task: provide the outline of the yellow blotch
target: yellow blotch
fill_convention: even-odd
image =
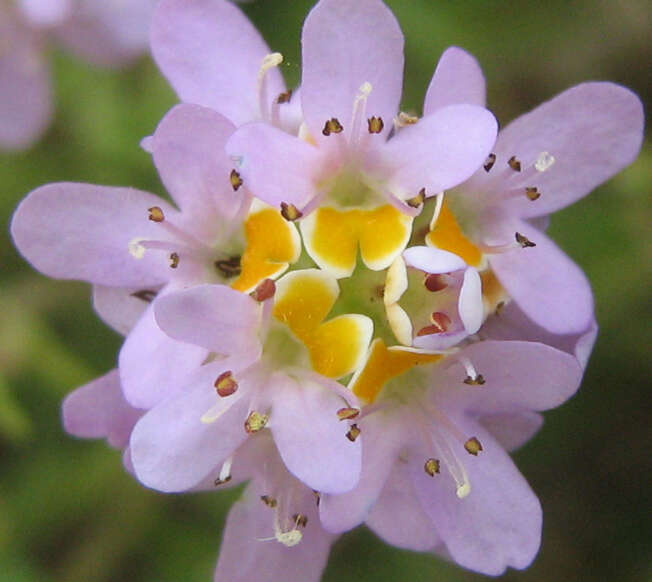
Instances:
[[[463,233],[455,217],[448,206],[447,202],[444,201],[434,227],[426,236],[426,242],[430,245],[443,250],[449,251],[461,257],[468,265],[477,267],[481,265],[483,261],[483,255],[479,248],[474,245]]]
[[[434,362],[441,359],[444,355],[416,352],[396,346],[387,348],[382,339],[376,339],[372,344],[370,353],[363,369],[353,380],[349,388],[360,398],[368,403],[373,402],[387,382],[417,366]]]
[[[232,288],[244,292],[248,292],[255,288],[261,281],[267,278],[274,278],[284,272],[290,263],[297,260],[300,252],[300,245],[295,227],[288,223],[277,210],[270,208],[264,208],[261,210],[250,214],[244,224],[245,237],[247,242],[245,251],[241,259],[241,275],[232,283]]]
[[[388,204],[371,210],[363,209],[340,210],[326,207],[315,211],[314,223],[309,233],[304,232],[308,239],[307,244],[315,260],[324,267],[335,269],[340,276],[349,275],[354,269],[359,245],[362,258],[366,265],[373,270],[380,270],[389,266],[393,260],[403,249],[409,240],[412,219]]]
[[[306,339],[305,343],[310,354],[313,367],[318,373],[331,378],[339,378],[354,371],[357,367],[368,345],[371,334],[366,333],[365,317],[361,322],[360,316],[352,315],[343,315],[322,324]]]

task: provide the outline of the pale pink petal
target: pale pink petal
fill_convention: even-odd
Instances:
[[[166,216],[175,217],[176,213],[167,203],[152,194],[128,188],[107,187],[73,183],[56,183],[43,186],[31,192],[18,206],[12,219],[11,230],[15,245],[27,260],[39,271],[54,278],[79,279],[96,284],[115,286],[150,286],[166,282],[170,272],[166,253],[145,252],[142,258],[136,258],[130,251],[130,246],[142,239],[164,240],[166,237],[160,226],[148,219],[148,208],[154,206],[162,208]]]
[[[467,104],[485,106],[486,91],[484,75],[476,59],[471,55],[459,47],[450,47],[441,56],[427,91],[423,109],[424,115],[429,115],[438,109],[449,105],[460,104]]]
[[[71,0],[18,0],[17,5],[23,17],[28,20],[31,26],[45,28],[55,26],[59,24],[69,16],[72,7]]]
[[[213,383],[222,370],[221,364],[209,364],[201,368],[192,376],[188,378],[188,388],[151,409],[135,426],[130,441],[131,455],[137,477],[144,485],[165,492],[184,491],[196,485],[213,471],[217,479],[220,466],[247,437],[244,426],[249,404],[245,386],[241,385],[235,394],[219,401],[223,408],[221,416],[212,422],[202,422],[202,416],[219,402]]]
[[[126,336],[136,324],[157,292],[158,288],[151,289],[116,287],[93,285],[93,306],[98,316],[107,324],[120,334]]]
[[[257,78],[263,59],[270,51],[263,39],[239,8],[224,0],[197,0],[191,3],[186,0],[163,0],[153,18],[151,40],[153,55],[159,67],[178,94],[182,101],[206,106],[225,115],[237,125],[260,118]],[[277,68],[268,70],[266,78],[268,97],[273,99],[285,90],[281,75]]]
[[[345,436],[350,426],[338,419],[337,410],[347,405],[340,397],[316,383],[308,379],[295,380],[284,374],[279,374],[269,381],[269,389],[274,391],[273,406],[268,425],[272,432],[281,456],[289,471],[311,488],[324,493],[341,493],[351,490],[359,480],[361,468],[361,441],[363,436],[352,442]]]
[[[235,127],[230,121],[215,111],[195,105],[180,105],[173,108],[162,120],[154,133],[151,147],[155,165],[166,188],[176,203],[193,222],[193,232],[217,232],[219,223],[232,217],[239,208],[238,196],[234,194],[228,177],[234,166],[225,153],[225,144]]]
[[[520,569],[527,567],[536,555],[540,544],[542,517],[540,503],[509,457],[495,440],[477,424],[462,418],[455,418],[455,423],[465,433],[478,437],[484,449],[475,457],[468,455],[462,458],[471,488],[470,493],[462,499],[457,497],[455,482],[443,465],[440,473],[432,477],[425,472],[421,455],[411,456],[410,467],[414,487],[423,508],[434,524],[453,560],[464,567],[490,575],[499,575],[509,566]]]
[[[208,354],[208,350],[195,345],[174,340],[159,329],[154,316],[155,300],[147,309],[127,337],[119,353],[119,366],[122,385],[125,396],[131,405],[142,408],[150,408],[181,389],[185,385],[187,375],[201,365]]]
[[[395,170],[391,180],[400,190],[415,195],[424,187],[428,196],[433,195],[457,185],[472,175],[485,160],[494,145],[497,131],[497,123],[492,114],[483,108],[470,105],[453,105],[438,110],[413,125],[403,128],[394,138],[389,141],[384,149],[386,163]]]
[[[539,430],[543,424],[543,417],[540,413],[526,411],[517,413],[502,413],[484,416],[479,418],[478,421],[506,451],[512,451],[519,448],[533,437]]]
[[[631,163],[637,157],[643,138],[644,117],[642,105],[638,97],[628,89],[612,83],[590,82],[571,88],[514,121],[501,131],[496,147],[496,155],[505,162],[514,154],[525,167],[535,162],[541,152],[549,152],[555,159],[554,164],[546,171],[533,177],[531,185],[539,189],[541,197],[533,203],[524,197],[509,202],[510,209],[525,218],[547,214],[573,203]]]
[[[588,327],[593,317],[593,299],[590,285],[581,269],[549,238],[544,234],[525,222],[513,221],[502,229],[510,239],[516,231],[537,245],[530,248],[518,248],[506,253],[490,255],[489,260],[491,266],[503,287],[525,313],[536,323],[551,332],[562,334],[582,332]]]
[[[463,269],[467,266],[463,259],[453,253],[435,248],[424,246],[414,246],[407,249],[403,252],[403,257],[407,265],[421,270],[427,273],[436,274],[443,274]]]
[[[300,208],[316,195],[314,182],[322,160],[322,156],[317,148],[280,130],[263,123],[253,123],[238,129],[227,143],[227,154],[240,161],[238,169],[245,184],[256,196],[271,205],[277,207],[283,202],[291,203]]]
[[[403,68],[403,36],[394,15],[380,0],[321,0],[311,11],[305,21],[302,36],[302,98],[304,117],[312,136],[319,139],[325,122],[332,117],[339,119],[346,135],[350,130],[354,102],[363,84],[370,82],[372,89],[366,104],[365,124],[367,117],[380,116],[384,121],[386,133],[392,126],[391,120],[397,115],[401,96]]]
[[[144,411],[133,408],[125,400],[122,394],[117,368],[110,372],[75,390],[66,397],[62,404],[62,417],[65,430],[72,435],[83,438],[106,438],[111,446],[118,448],[124,448],[128,443],[131,430]]]

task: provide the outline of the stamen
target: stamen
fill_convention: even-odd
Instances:
[[[293,518],[297,527],[301,527],[305,528],[307,524],[308,518],[304,514],[300,514],[298,513],[293,515]]]
[[[417,123],[419,118],[416,116],[411,115],[405,112],[400,112],[397,118],[394,119],[395,127],[401,128],[409,125],[413,125]]]
[[[131,292],[131,296],[140,299],[145,302],[150,303],[157,294],[157,291],[149,290],[145,289],[132,293]]]
[[[274,498],[267,495],[263,495],[259,497],[268,508],[273,508],[277,507],[277,500]]]
[[[521,172],[521,162],[515,157],[517,156],[511,156],[507,163],[512,170],[516,172]]]
[[[440,473],[440,462],[438,459],[430,458],[424,463],[424,469],[426,473],[432,477]]]
[[[146,247],[141,243],[147,239],[137,237],[128,242],[128,251],[134,258],[138,259],[142,259],[144,256],[146,251]]]
[[[266,278],[261,282],[251,294],[252,298],[259,302],[263,302],[273,297],[276,291],[276,284],[272,279]]]
[[[491,153],[488,157],[483,166],[486,172],[490,172],[490,171],[494,165],[496,160],[496,155],[495,153]]]
[[[481,385],[485,384],[485,380],[482,374],[478,374],[476,370],[471,361],[468,358],[462,357],[458,360],[464,367],[466,371],[467,375],[463,382],[468,385]]]
[[[436,274],[428,274],[424,280],[424,284],[427,290],[431,292],[435,292],[440,291],[448,287],[448,278],[446,275]]]
[[[515,234],[515,239],[518,244],[523,248],[529,248],[534,247],[537,245],[536,244],[523,235],[517,232]]]
[[[355,418],[360,414],[360,409],[351,407],[346,407],[338,410],[337,415],[339,420],[347,420]]]
[[[287,91],[282,93],[277,97],[276,102],[278,104],[282,104],[287,103],[291,100],[292,94],[293,93],[291,89]]]
[[[243,181],[239,173],[234,169],[232,169],[230,173],[229,178],[231,185],[234,191],[236,191],[243,185]]]
[[[215,478],[214,485],[217,486],[227,483],[231,480],[231,469],[233,458],[229,457],[223,464],[220,471],[218,478]]]
[[[157,206],[152,207],[148,208],[149,216],[149,220],[159,223],[164,221],[165,217],[163,212],[161,208]]]
[[[268,109],[268,90],[266,77],[269,70],[280,65],[283,61],[283,57],[281,53],[275,52],[267,55],[263,58],[257,76],[257,86],[259,101],[259,107],[262,119],[267,121],[271,121],[272,113]]]
[[[356,423],[352,424],[349,430],[346,434],[346,436],[351,442],[355,442],[356,438],[357,439],[361,432],[360,428],[359,428]]]
[[[384,128],[384,123],[381,117],[373,116],[368,119],[368,130],[370,134],[378,134],[382,132]]]
[[[233,377],[233,373],[229,370],[230,371],[226,371],[219,375],[214,384],[218,395],[221,397],[225,397],[229,396],[233,394],[237,391],[238,384]]]
[[[281,214],[286,220],[291,222],[297,220],[303,216],[303,214],[294,204],[283,202],[281,202]]]
[[[214,262],[215,266],[225,278],[231,278],[240,275],[242,270],[241,263],[241,257],[237,256],[234,256],[227,259],[219,260]]]
[[[322,134],[325,136],[329,136],[334,133],[334,134],[338,134],[343,131],[343,127],[337,118],[331,118],[325,122],[324,129],[323,127]]]
[[[169,266],[174,269],[178,268],[179,264],[179,254],[176,252],[174,252],[170,254],[169,259]]]
[[[249,434],[253,434],[258,432],[265,428],[267,422],[269,418],[269,415],[260,413],[256,411],[252,411],[248,416],[244,424],[245,431]]]
[[[480,451],[484,450],[479,440],[475,437],[471,437],[465,442],[464,447],[468,453],[476,457]]]
[[[549,169],[555,162],[555,158],[549,152],[545,151],[540,153],[534,165],[535,169],[539,172],[543,172]]]
[[[538,199],[541,195],[542,194],[538,191],[537,187],[526,187],[525,190],[525,194],[527,198],[531,201],[534,201]]]
[[[421,206],[425,200],[426,196],[426,192],[425,188],[422,188],[417,195],[411,198],[406,200],[407,205],[413,208],[417,208]]]

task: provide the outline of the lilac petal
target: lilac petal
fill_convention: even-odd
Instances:
[[[506,413],[490,415],[478,418],[478,422],[482,425],[505,450],[510,451],[516,450],[522,446],[527,442],[539,431],[543,424],[543,416],[536,412],[520,412],[518,413]]]
[[[209,364],[200,368],[193,376],[188,378],[187,389],[157,405],[143,416],[133,430],[130,442],[132,459],[137,477],[144,485],[165,492],[184,491],[194,486],[217,468],[216,477],[220,466],[247,437],[243,424],[246,418],[249,402],[245,387],[241,384],[235,395],[219,400],[224,408],[220,417],[211,423],[202,423],[202,416],[215,406],[219,399],[212,384],[224,368],[219,364]]]
[[[380,0],[321,0],[312,10],[305,20],[302,36],[302,99],[304,116],[312,137],[322,139],[321,131],[326,121],[334,117],[341,121],[346,135],[350,131],[354,102],[363,83],[371,83],[372,90],[367,100],[364,124],[369,116],[380,116],[384,121],[385,133],[393,127],[391,121],[398,112],[401,94],[403,69],[403,36],[394,15]]]
[[[642,144],[644,119],[642,105],[638,97],[626,88],[607,82],[592,82],[578,85],[566,91],[509,124],[500,134],[496,147],[496,155],[505,161],[513,155],[517,156],[523,165],[528,166],[536,161],[541,152],[548,152],[554,156],[555,162],[549,169],[533,178],[532,183],[541,193],[541,197],[533,203],[524,197],[509,202],[511,210],[524,218],[548,214],[573,203],[628,165],[636,158]]]
[[[366,525],[385,542],[398,547],[415,551],[426,551],[441,543],[441,539],[429,517],[425,514],[417,498],[409,473],[405,464],[401,462],[395,462],[391,467],[389,476],[377,501],[372,508],[366,521]]]
[[[197,0],[191,3],[186,0],[164,0],[156,11],[152,23],[151,44],[154,57],[161,70],[184,102],[195,103],[221,112],[237,125],[260,118],[257,76],[263,59],[270,51],[263,39],[240,10],[231,3],[223,0]],[[285,87],[278,67],[267,70],[266,81],[270,100],[284,91]]]
[[[46,28],[55,26],[63,22],[69,15],[72,8],[71,4],[71,0],[18,0],[18,7],[23,17],[28,20],[31,26],[42,28]]]
[[[427,273],[436,274],[443,274],[463,269],[467,266],[463,259],[451,252],[425,246],[414,246],[407,249],[403,252],[403,257],[407,265],[421,270]]]
[[[476,269],[469,267],[465,272],[458,302],[458,311],[465,330],[468,334],[472,334],[476,333],[482,324],[483,320],[484,310],[482,292],[482,285],[480,277]]]
[[[301,208],[316,194],[314,185],[315,175],[322,158],[317,148],[280,130],[263,123],[253,123],[238,129],[227,143],[227,153],[234,158],[242,160],[239,170],[246,186],[254,192],[256,196],[272,206],[279,207],[282,202],[291,203]]]
[[[143,414],[143,410],[138,410],[130,406],[123,397],[119,380],[118,370],[114,369],[108,373],[77,389],[68,395],[64,400],[62,406],[62,417],[65,430],[72,435],[83,438],[106,438],[110,445],[116,448],[123,448],[127,445],[132,428]]]
[[[575,393],[581,380],[582,370],[575,357],[543,344],[518,341],[497,341],[487,340],[469,345],[459,352],[459,361],[447,367],[443,365],[436,367],[432,385],[449,387],[444,391],[433,391],[433,397],[439,407],[444,402],[446,407],[464,411],[481,416],[494,413],[549,409],[558,406]],[[462,363],[463,359],[468,360],[485,380],[485,385],[468,385],[464,383],[467,373]]]
[[[542,519],[541,507],[536,497],[509,457],[495,440],[477,424],[462,418],[456,418],[455,423],[464,433],[476,436],[482,444],[483,449],[476,458],[468,454],[462,459],[471,485],[471,492],[462,499],[457,498],[455,483],[443,465],[440,474],[431,477],[424,471],[422,455],[414,455],[410,463],[413,485],[424,510],[433,522],[453,560],[464,567],[490,575],[499,575],[509,566],[521,569],[529,565],[538,551],[540,542]]]
[[[93,288],[93,306],[96,312],[103,321],[120,334],[126,336],[136,324],[146,309],[151,297],[155,296],[158,288],[150,289],[115,287],[96,285]]]
[[[582,332],[588,327],[593,317],[593,299],[590,285],[581,269],[548,237],[525,222],[514,221],[502,230],[512,238],[514,232],[519,232],[537,245],[531,248],[518,248],[509,252],[491,255],[489,259],[491,267],[507,292],[527,315],[536,323],[551,332],[562,334]]]
[[[215,111],[194,105],[180,105],[173,108],[162,120],[153,135],[152,150],[155,165],[167,190],[181,209],[192,216],[193,232],[202,231],[216,232],[218,220],[226,221],[235,214],[239,206],[229,181],[229,175],[233,167],[224,150],[225,144],[235,127],[230,121]]]
[[[50,122],[52,111],[50,79],[49,71],[42,50],[41,42],[38,36],[26,28],[11,16],[8,10],[0,8],[0,38],[2,38],[2,50],[0,50],[0,150],[19,150],[30,146],[42,133]]]
[[[300,543],[289,548],[274,540],[273,519],[273,512],[261,503],[259,491],[252,482],[244,492],[243,498],[233,505],[228,515],[218,561],[214,582],[278,582],[318,582],[326,565],[329,551],[334,538],[320,527],[318,518],[314,509],[307,513],[307,525],[302,531],[303,537]],[[304,487],[299,500],[302,506],[313,508],[315,504],[311,491]]]
[[[277,374],[269,383],[274,392],[273,407],[268,425],[273,435],[281,456],[289,471],[311,488],[324,493],[341,493],[351,490],[358,482],[361,470],[361,437],[354,442],[347,439],[348,423],[338,420],[337,411],[346,404],[340,397],[313,381],[307,379],[295,380],[284,374]]]
[[[154,319],[156,299],[148,308],[126,339],[119,353],[119,366],[122,385],[125,396],[131,405],[142,408],[150,408],[181,389],[185,383],[187,375],[201,365],[209,352],[204,348],[174,340],[161,330]]]
[[[497,131],[497,123],[492,114],[483,108],[470,105],[453,105],[438,110],[434,113],[421,119],[417,124],[403,128],[385,147],[386,163],[395,169],[392,181],[403,191],[417,193],[424,187],[428,195],[433,195],[456,185],[470,177],[484,161],[494,145]]]
[[[480,66],[475,58],[463,49],[456,47],[450,47],[441,56],[427,91],[423,109],[424,115],[428,115],[445,106],[457,104],[467,104],[485,106],[486,92],[485,80]]]
[[[43,186],[33,191],[19,204],[12,219],[11,230],[15,245],[27,260],[42,273],[55,278],[84,280],[96,284],[115,286],[138,286],[147,287],[165,282],[170,276],[166,253],[145,252],[143,258],[137,259],[129,251],[130,244],[141,239],[165,240],[166,236],[160,226],[148,219],[148,207],[159,206],[167,216],[176,217],[176,212],[167,203],[152,194],[132,189],[71,183],[56,183]]]
[[[250,296],[234,290],[223,285],[200,285],[189,289],[171,293],[156,300],[156,319],[162,330],[171,337],[182,342],[187,342],[221,354],[250,353],[253,360],[260,351],[260,343],[257,334],[260,323],[260,307]]]
[[[342,533],[354,528],[365,520],[370,510],[378,498],[398,456],[405,439],[401,424],[390,419],[380,412],[366,418],[359,423],[365,443],[362,453],[362,469],[358,485],[351,491],[337,495],[322,494],[319,507],[320,519],[324,528],[334,533]]]

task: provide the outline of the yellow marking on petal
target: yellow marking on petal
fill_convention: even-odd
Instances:
[[[267,207],[263,208],[250,214],[244,224],[244,228],[247,245],[241,260],[241,274],[232,284],[232,288],[244,292],[250,292],[264,279],[277,277],[287,269],[289,264],[298,260],[300,252],[300,240],[295,227],[287,222],[277,210]]]
[[[440,249],[452,252],[461,257],[468,265],[478,267],[483,263],[483,255],[480,249],[471,242],[463,233],[455,217],[451,211],[446,201],[444,201],[435,224],[430,226],[431,230],[426,236],[426,241],[430,246],[434,246]]]
[[[358,397],[368,403],[373,402],[387,382],[417,366],[435,362],[445,356],[441,354],[424,353],[396,346],[388,348],[381,339],[376,339],[372,344],[368,358],[363,369],[353,379],[349,387]]]
[[[313,259],[323,268],[331,270],[338,277],[349,276],[355,268],[358,245],[364,262],[371,270],[380,270],[388,267],[397,255],[402,251],[409,240],[412,218],[389,205],[385,205],[372,209],[339,210],[327,207],[318,209],[301,225],[306,246]]]

